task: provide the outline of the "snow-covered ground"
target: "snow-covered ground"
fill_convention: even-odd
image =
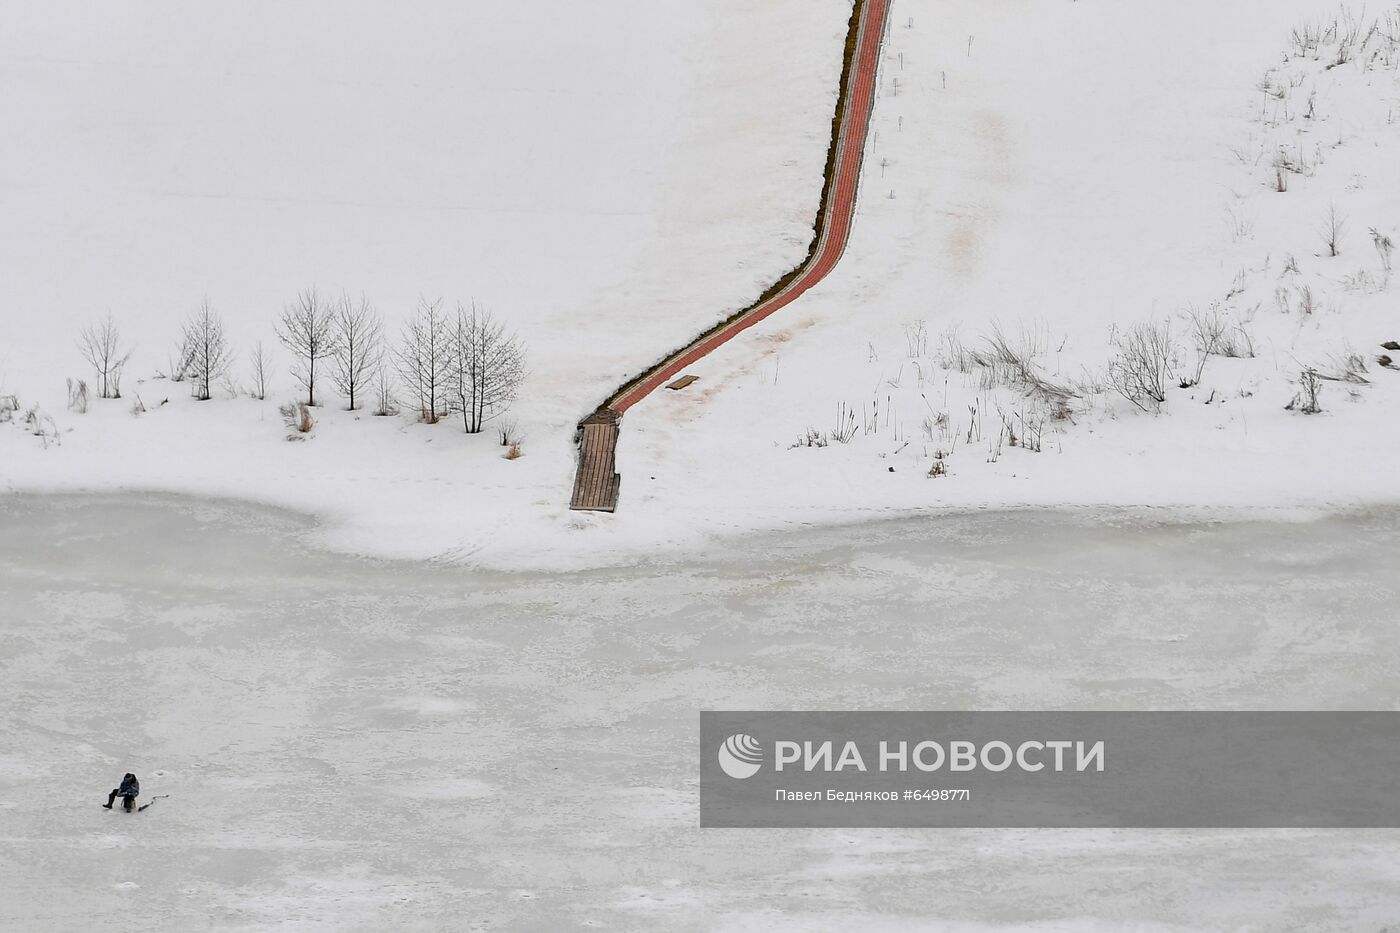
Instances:
[[[55,417],[63,445],[46,449],[15,431],[0,432],[0,479],[8,489],[136,487],[249,497],[321,512],[343,521],[337,541],[352,547],[425,557],[483,547],[568,549],[573,425],[627,375],[691,335],[801,258],[815,211],[848,8],[841,0],[766,10],[732,0],[535,2],[506,4],[244,4],[234,8],[151,2],[93,11],[80,4],[13,5],[1,41],[0,121],[19,144],[0,153],[0,387]],[[531,375],[514,413],[527,456],[508,463],[490,435],[467,439],[451,421],[428,428],[403,417],[377,420],[323,407],[312,444],[286,445],[277,407],[294,395],[289,355],[278,348],[273,395],[264,403],[218,391],[213,402],[194,405],[185,386],[164,382],[182,321],[206,297],[227,322],[240,355],[232,376],[249,386],[247,353],[257,340],[274,347],[273,324],[283,306],[308,287],[367,296],[396,335],[420,296],[483,304],[518,330],[528,346]],[[65,377],[92,379],[74,344],[82,325],[110,311],[135,349],[118,402],[98,403],[83,417],[64,411]],[[138,396],[148,416],[129,414]]]
[[[640,498],[661,514],[677,514],[701,494],[715,457],[704,450],[722,436],[730,501],[706,502],[704,522],[735,528],[941,506],[1124,504],[1254,506],[1394,501],[1400,493],[1394,420],[1400,400],[1400,372],[1377,367],[1382,341],[1400,340],[1395,297],[1369,229],[1400,241],[1400,59],[1390,38],[1351,45],[1352,60],[1334,68],[1339,41],[1297,57],[1289,46],[1293,27],[1316,23],[1324,34],[1339,17],[1336,6],[1314,3],[1036,3],[896,4],[855,240],[840,267],[798,306],[696,368],[702,392],[665,393],[629,414],[622,462],[649,484]],[[1173,379],[1160,413],[1142,413],[1114,392],[1103,375],[1115,352],[1111,337],[1142,321],[1171,324],[1179,378],[1196,376],[1191,310],[1218,318],[1255,358],[1208,357],[1197,386],[1180,390]],[[960,361],[1000,327],[1015,350],[1038,344],[1037,370],[1051,382],[1077,390],[1061,418],[989,369]],[[1286,411],[1303,368],[1337,376],[1351,353],[1361,357],[1369,384],[1325,381],[1318,416]],[[1346,222],[1338,257],[1331,257],[1320,233],[1332,205]],[[1274,160],[1280,150],[1305,166],[1277,193]],[[856,433],[847,445],[836,441],[845,411]],[[947,475],[926,476],[941,450]],[[798,447],[813,430],[825,448]],[[1400,14],[1381,29],[1400,36]],[[1040,453],[1024,444],[1039,431]]]
[[[213,503],[107,497],[10,498],[0,505],[0,684],[0,877],[0,930],[92,930],[823,930],[1383,930],[1400,915],[1396,831],[1033,831],[699,830],[697,708],[1249,709],[1394,708],[1400,701],[1393,607],[1400,599],[1400,518],[1393,512],[1301,523],[1162,521],[1149,515],[1003,513],[757,537],[709,559],[570,573],[503,573],[339,557],[305,546],[303,524],[275,514]],[[137,817],[98,808],[125,770],[139,774],[144,795],[170,794]]]
[[[1118,504],[1320,507],[1395,500],[1399,374],[1376,365],[1380,341],[1400,339],[1393,295],[1369,230],[1400,240],[1400,89],[1391,40],[1371,34],[1336,68],[1338,8],[1324,2],[999,2],[895,3],[854,243],[834,275],[800,302],[693,369],[702,380],[682,393],[661,393],[627,413],[621,444],[622,508],[615,516],[569,514],[573,425],[619,381],[753,295],[802,256],[817,198],[849,2],[747,3],[736,0],[490,4],[182,4],[147,2],[117,6],[7,4],[0,42],[0,121],[13,141],[0,158],[0,389],[54,417],[61,446],[0,426],[0,481],[7,490],[144,489],[249,498],[325,516],[324,542],[354,551],[515,566],[596,563],[733,534],[959,506]],[[420,295],[484,303],[528,342],[530,375],[514,413],[526,456],[505,461],[493,436],[322,407],[310,442],[287,444],[277,407],[295,392],[281,349],[270,399],[189,400],[187,386],[162,381],[182,319],[205,299],[226,319],[240,355],[233,376],[247,387],[247,352],[301,288],[366,295],[395,336]],[[1139,412],[1106,383],[1113,334],[1141,321],[1171,322],[1178,365],[1161,413]],[[64,378],[90,378],[73,342],[84,323],[111,311],[134,349],[121,400],[66,412]],[[1075,389],[1062,418],[958,355],[979,349],[997,324],[1020,346],[1033,334],[1042,376]],[[1255,358],[1209,357],[1196,387],[1174,387],[1196,369],[1188,309],[1216,315]],[[1369,384],[1323,382],[1321,415],[1285,411],[1305,367],[1333,375],[1349,353],[1367,362]],[[841,434],[842,405],[857,425],[849,444],[793,448],[801,437]],[[1336,258],[1317,233],[1333,205],[1346,223]],[[1319,49],[1290,53],[1291,29],[1320,23]],[[1299,168],[1275,191],[1279,149]],[[941,451],[948,475],[926,476]]]

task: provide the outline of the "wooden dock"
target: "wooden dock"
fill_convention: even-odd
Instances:
[[[683,388],[687,377],[676,378],[685,368],[798,298],[827,275],[843,255],[853,224],[868,130],[873,111],[880,50],[886,34],[892,0],[855,0],[848,35],[823,191],[817,217],[815,235],[806,260],[764,292],[754,303],[718,324],[621,386],[602,406],[579,425],[579,457],[571,509],[615,512],[621,478],[615,471],[615,450],[622,413],[659,387]]]
[[[620,415],[608,409],[601,408],[579,425],[578,441],[579,457],[570,509],[577,510],[614,512],[617,505],[621,478],[615,467],[615,453],[620,424]]]

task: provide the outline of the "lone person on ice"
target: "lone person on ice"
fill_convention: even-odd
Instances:
[[[135,801],[139,793],[139,781],[133,773],[126,773],[123,778],[120,787],[110,792],[108,802],[102,806],[107,809],[112,809],[114,799],[119,796],[123,797],[124,809],[130,812],[134,807]]]

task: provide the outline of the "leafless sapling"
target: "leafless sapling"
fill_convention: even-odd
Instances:
[[[132,349],[122,350],[120,332],[112,316],[108,314],[105,319],[88,325],[81,333],[78,343],[79,349],[96,373],[99,398],[120,398],[120,384],[122,371],[132,354]]]
[[[507,410],[515,399],[526,373],[524,349],[517,337],[506,333],[503,325],[495,320],[492,314],[473,305],[469,309],[458,305],[453,334],[453,405],[462,415],[466,433],[479,433],[491,418]]]
[[[1390,237],[1372,227],[1369,231],[1381,262],[1385,281],[1387,284],[1392,270],[1392,256],[1394,248],[1394,243]]]
[[[381,366],[377,374],[375,390],[376,399],[375,416],[384,417],[398,414],[397,402],[395,396],[395,388],[392,377],[385,366]]]
[[[1194,386],[1200,383],[1208,357],[1212,355],[1224,355],[1222,350],[1227,324],[1216,306],[1212,305],[1208,311],[1203,312],[1193,306],[1188,311],[1197,357],[1197,365],[1193,376],[1190,380],[1190,385]]]
[[[293,356],[292,374],[306,391],[307,405],[316,406],[316,387],[322,361],[333,355],[337,347],[333,308],[319,297],[314,288],[300,294],[294,303],[286,308],[276,329],[278,338]]]
[[[435,425],[447,408],[447,399],[453,360],[453,329],[441,309],[442,299],[430,302],[421,298],[415,315],[404,328],[399,345],[394,354],[394,363],[403,384],[417,405],[420,421]]]
[[[336,346],[333,355],[332,377],[338,391],[347,399],[349,410],[354,411],[361,407],[366,394],[370,389],[383,362],[383,331],[381,319],[363,296],[357,302],[344,294],[335,307]]]
[[[212,398],[212,386],[215,381],[226,375],[232,359],[232,354],[221,317],[212,311],[206,300],[183,326],[182,341],[189,363],[188,372],[193,396],[200,401]]]
[[[272,355],[259,340],[250,351],[251,396],[259,400],[265,400],[267,396],[267,388],[268,376],[272,366]]]
[[[917,359],[926,356],[928,336],[926,322],[922,319],[909,323],[905,323],[903,327],[906,340],[906,346],[907,354],[910,359]]]
[[[1319,233],[1328,249],[1330,257],[1337,257],[1340,253],[1339,244],[1345,230],[1346,222],[1345,218],[1339,215],[1334,204],[1329,209]]]

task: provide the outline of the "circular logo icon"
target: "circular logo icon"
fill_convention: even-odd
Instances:
[[[734,779],[745,779],[754,775],[761,767],[763,756],[761,744],[753,737],[746,734],[735,734],[727,738],[718,752],[718,761],[725,774]]]

